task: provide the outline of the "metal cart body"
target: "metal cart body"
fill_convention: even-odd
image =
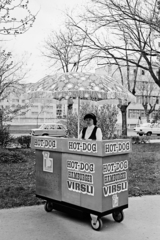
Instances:
[[[119,222],[123,220],[123,209],[128,207],[128,157],[130,152],[132,151],[130,139],[123,139],[96,141],[72,139],[43,137],[32,137],[31,146],[36,149],[36,196],[47,200],[45,208],[47,212],[54,208],[60,210],[65,208],[81,210],[90,214],[92,227],[96,230],[100,230],[102,223],[100,217],[112,213],[115,220]]]

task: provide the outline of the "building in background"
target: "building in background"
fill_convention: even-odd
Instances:
[[[136,99],[136,103],[132,103],[128,106],[127,111],[127,121],[128,127],[133,127],[138,124],[138,120],[141,115],[142,123],[146,122],[146,117],[143,105],[146,101],[150,103],[152,107],[156,101],[156,106],[154,111],[150,114],[150,120],[152,120],[155,114],[160,106],[160,89],[158,85],[153,81],[149,73],[149,72],[146,71],[142,69],[139,69],[137,74],[136,91],[136,95],[135,93]],[[101,67],[96,69],[95,72],[98,74],[110,75],[113,78],[117,80],[121,83],[121,80],[120,75],[118,70],[115,66],[111,65],[106,65],[105,67]],[[136,70],[134,67],[130,68],[130,82],[131,88],[132,90],[134,75],[136,74]],[[121,114],[120,112],[118,118],[118,123],[122,124],[121,123],[122,119]],[[126,69],[121,68],[123,73],[124,80],[125,80],[126,76],[125,75]],[[126,84],[125,81],[124,81],[124,85]],[[157,68],[154,70],[157,71]]]
[[[17,125],[31,125],[33,124],[38,126],[45,122],[48,123],[58,121],[61,119],[66,119],[68,110],[68,100],[58,101],[53,99],[41,98],[32,98],[30,102],[29,108],[22,110],[20,115],[15,116],[15,117],[10,124]],[[153,81],[148,73],[141,69],[139,69],[138,72],[136,92],[137,103],[131,103],[127,109],[127,119],[128,127],[133,127],[138,124],[138,120],[141,115],[142,122],[146,122],[146,120],[143,104],[146,98],[147,102],[149,97],[150,104],[154,104],[157,99],[156,110],[150,115],[150,119],[152,119],[157,110],[160,106],[160,93],[159,88]],[[12,91],[4,101],[0,103],[0,107],[5,107],[11,108],[18,104],[22,106],[27,104],[26,94],[17,94]],[[51,76],[47,76],[34,83],[20,85],[25,93],[29,92],[35,85],[38,91],[45,90],[45,85],[48,86],[49,84],[53,85],[53,81],[57,78],[57,74]],[[95,73],[100,74],[107,74],[121,82],[120,76],[118,71],[116,71],[115,66],[110,65],[103,67],[95,69]],[[119,102],[116,100],[112,100],[104,101],[97,102],[98,105],[101,105],[105,103],[116,104]],[[130,84],[133,85],[133,79],[135,72],[134,66],[130,72]],[[72,111],[77,113],[78,109],[78,104],[76,100],[74,100]],[[121,123],[121,113],[119,113],[118,119],[118,123],[122,124]],[[147,92],[147,88],[151,92]]]
[[[32,86],[36,84],[39,85],[41,81],[44,81],[52,78],[52,76],[48,76],[44,79],[42,79],[36,83],[22,84],[21,83],[18,87],[19,89],[18,93],[13,91],[12,92],[8,94],[7,98],[0,102],[0,109],[3,108],[10,108],[14,109],[17,105],[21,106],[25,106],[27,105],[30,107],[22,109],[12,120],[9,124],[14,125],[40,125],[45,122],[48,123],[59,120],[60,119],[66,119],[67,109],[67,101],[58,102],[58,101],[53,99],[35,98],[28,100],[27,97],[27,93]]]

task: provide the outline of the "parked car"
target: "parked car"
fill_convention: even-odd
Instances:
[[[21,148],[21,145],[18,143],[7,143],[6,148],[10,149]]]
[[[33,129],[31,131],[31,135],[34,136],[43,136],[64,137],[66,136],[67,130],[65,125],[57,123],[44,123],[46,124],[42,124],[39,128]]]
[[[146,136],[156,135],[160,135],[160,123],[145,123],[143,124],[142,124],[139,126],[135,128],[134,129],[135,133],[136,131],[138,135],[139,133],[139,136],[148,135]]]

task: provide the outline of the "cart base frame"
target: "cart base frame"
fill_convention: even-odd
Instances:
[[[73,213],[73,211],[81,213],[83,216],[84,212],[86,214],[90,214],[98,216],[98,218],[100,218],[106,215],[112,214],[113,212],[118,211],[124,211],[122,210],[128,208],[128,204],[115,208],[112,209],[107,211],[101,212],[94,211],[94,210],[82,207],[76,205],[61,201],[56,200],[42,196],[36,194],[36,197],[40,198],[52,203],[53,205],[53,209],[57,210],[61,212],[69,213],[69,214]]]

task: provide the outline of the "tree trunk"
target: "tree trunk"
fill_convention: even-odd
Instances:
[[[0,134],[1,134],[2,134],[3,125],[2,118],[2,114],[3,112],[0,108]],[[1,141],[0,143],[0,149],[3,147]],[[0,136],[0,140],[2,136],[0,135]]]
[[[3,126],[2,119],[3,111],[0,109],[0,128],[1,130]]]
[[[150,121],[150,114],[148,113],[146,113],[146,118],[148,124]]]
[[[151,109],[148,110],[148,103],[144,103],[141,105],[143,105],[145,113],[147,123],[151,122],[150,121],[150,113],[154,111],[151,111]],[[154,109],[155,109],[155,108],[154,107]]]
[[[127,109],[128,105],[123,105],[119,106],[122,116],[122,134],[123,136],[127,136]]]

